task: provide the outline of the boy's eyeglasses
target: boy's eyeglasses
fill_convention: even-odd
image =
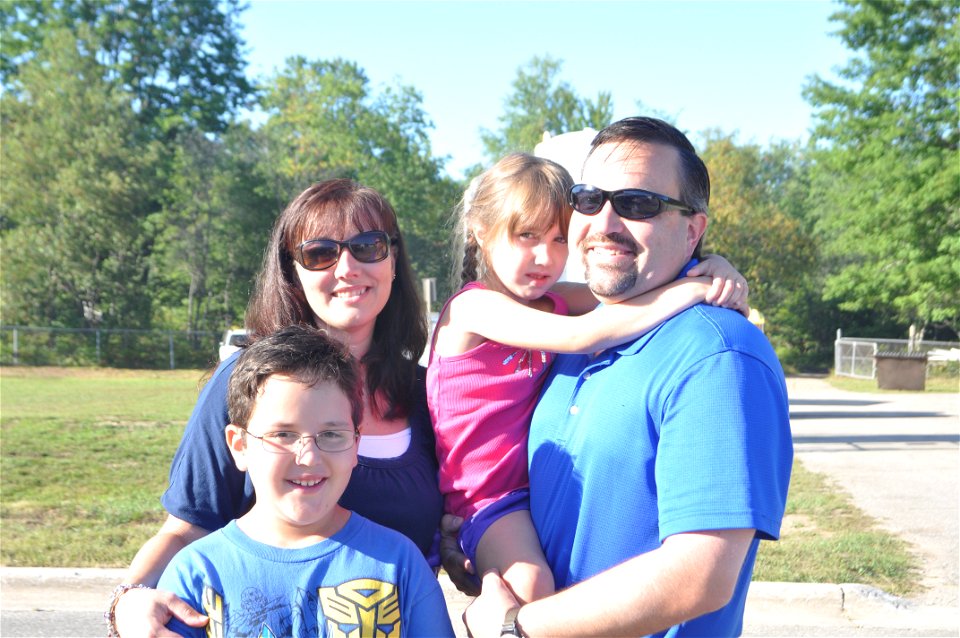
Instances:
[[[576,211],[586,215],[593,215],[600,211],[606,201],[610,201],[614,210],[620,217],[631,220],[639,220],[651,218],[662,212],[666,207],[670,207],[691,212],[696,212],[693,208],[684,203],[661,194],[641,189],[625,189],[609,191],[585,184],[576,184],[569,190],[569,202]]]
[[[260,441],[262,446],[265,451],[277,454],[298,454],[311,439],[321,451],[328,452],[338,452],[350,449],[354,444],[358,436],[355,430],[349,429],[341,430],[326,430],[312,435],[302,435],[298,432],[286,431],[269,432],[262,435],[257,435],[249,432],[245,433]]]
[[[327,269],[337,263],[342,252],[346,248],[357,261],[364,263],[375,263],[383,260],[390,255],[390,246],[396,243],[396,239],[391,237],[384,231],[375,230],[361,233],[345,241],[339,241],[325,238],[313,239],[305,241],[298,246],[295,253],[295,258],[305,269],[315,271]]]

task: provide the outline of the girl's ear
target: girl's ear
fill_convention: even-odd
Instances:
[[[473,228],[471,232],[478,246],[482,249],[484,240],[482,234],[481,230],[478,228]]]
[[[233,424],[228,424],[225,429],[225,434],[226,442],[234,459],[234,461],[240,471],[247,471],[246,453],[247,449],[245,433],[245,429]]]

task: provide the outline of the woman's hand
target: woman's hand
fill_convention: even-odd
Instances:
[[[453,584],[463,593],[470,596],[477,596],[480,592],[479,584],[475,574],[475,570],[470,560],[461,551],[458,540],[458,534],[463,522],[462,518],[448,514],[441,518],[441,526],[440,555],[443,567]]]
[[[161,638],[178,637],[176,633],[164,628],[168,621],[175,617],[189,626],[202,627],[206,625],[208,619],[172,593],[154,589],[145,589],[137,588],[125,592],[117,601],[114,612],[114,620],[117,633],[123,638],[135,638],[141,636],[155,636]]]
[[[712,284],[706,296],[706,303],[734,309],[739,311],[745,316],[749,316],[750,309],[748,304],[749,288],[745,279],[724,257],[717,255],[708,255],[688,271],[687,276],[691,277],[702,276],[711,277]]]

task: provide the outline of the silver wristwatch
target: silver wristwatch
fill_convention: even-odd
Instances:
[[[514,637],[519,638],[526,638],[523,633],[517,620],[517,616],[521,606],[516,606],[507,611],[501,629],[500,636]]]

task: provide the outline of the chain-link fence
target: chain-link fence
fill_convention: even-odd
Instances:
[[[174,369],[179,368],[206,368],[216,362],[219,334],[207,331],[169,331],[155,330],[35,327],[2,325],[0,329],[0,365],[15,365],[100,366],[126,368]]]
[[[835,360],[834,371],[835,375],[867,379],[876,379],[876,355],[890,354],[913,353],[928,355],[927,375],[935,374],[949,377],[960,375],[960,362],[940,355],[940,351],[952,351],[960,348],[960,343],[936,341],[917,341],[890,339],[857,338],[843,337],[838,334],[835,344]]]

